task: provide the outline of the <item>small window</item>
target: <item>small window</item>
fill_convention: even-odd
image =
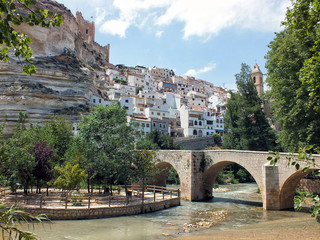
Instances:
[[[160,116],[160,113],[157,113],[158,116]]]
[[[198,125],[198,122],[196,121],[194,121],[194,125]]]
[[[163,127],[164,128],[167,126],[164,124]]]
[[[197,134],[197,130],[193,130],[193,135],[196,136]]]
[[[154,112],[151,112],[152,115],[154,115]]]
[[[150,125],[148,124],[146,124],[146,127],[150,127]]]
[[[97,102],[96,101],[96,99],[93,99],[93,103]]]
[[[199,126],[202,126],[202,121],[199,121]]]
[[[153,127],[156,127],[156,125],[157,124],[153,123]]]
[[[163,116],[165,116],[165,113],[163,113]]]
[[[86,34],[88,34],[88,29],[86,29]]]
[[[101,103],[101,99],[99,99],[99,103]]]
[[[145,123],[142,123],[142,127],[145,127]]]
[[[127,103],[130,101],[127,99],[124,101]]]

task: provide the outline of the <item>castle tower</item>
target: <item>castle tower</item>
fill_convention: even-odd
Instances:
[[[263,75],[259,68],[260,67],[256,64],[255,64],[251,72],[251,78],[255,85],[257,89],[259,97],[263,94]]]

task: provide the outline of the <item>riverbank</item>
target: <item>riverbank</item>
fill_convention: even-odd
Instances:
[[[315,218],[308,217],[303,218],[298,218],[284,219],[272,221],[263,222],[225,230],[211,230],[204,234],[195,235],[184,237],[175,238],[173,239],[186,240],[202,240],[221,239],[226,240],[233,239],[252,239],[267,240],[271,239],[292,240],[298,239],[311,240],[315,240],[319,239],[320,233],[320,224],[316,222]]]

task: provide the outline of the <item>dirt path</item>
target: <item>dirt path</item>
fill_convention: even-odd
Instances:
[[[259,223],[228,230],[214,230],[209,233],[199,235],[195,235],[186,237],[175,238],[181,240],[200,240],[223,239],[242,240],[247,239],[264,240],[268,239],[277,240],[296,240],[300,239],[305,240],[320,240],[320,224],[316,222],[314,218],[307,217],[305,218],[296,218],[283,220],[279,220],[268,222]]]

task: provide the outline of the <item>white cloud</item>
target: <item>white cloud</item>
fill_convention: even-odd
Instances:
[[[216,68],[216,64],[211,62],[212,63],[210,63],[206,66],[202,68],[197,70],[193,69],[189,69],[184,75],[189,76],[197,77],[204,73],[209,72]]]
[[[161,37],[164,32],[165,31],[157,31],[155,34],[155,35],[157,38],[161,38]]]
[[[93,9],[97,9],[95,19],[99,31],[108,34],[117,35],[124,37],[128,28],[133,26],[142,29],[152,26],[155,32],[164,26],[168,26],[175,22],[181,22],[183,25],[183,38],[187,39],[190,37],[195,36],[207,39],[227,28],[234,27],[241,29],[248,29],[260,31],[270,31],[274,32],[280,30],[280,22],[284,19],[286,8],[291,4],[290,0],[189,0],[91,0],[90,3],[86,0],[79,0],[75,1],[67,0],[57,0],[63,3],[68,7],[87,13]]]
[[[279,30],[281,20],[283,20],[286,9],[290,4],[290,0],[229,0],[225,1],[217,0],[202,0],[201,2],[192,0],[175,0],[163,15],[159,17],[156,24],[161,26],[170,24],[174,21],[178,21],[184,23],[184,40],[192,36],[197,36],[207,38],[218,33],[223,29],[234,26],[240,28],[257,30],[262,31],[274,31]]]
[[[130,25],[130,23],[122,20],[120,19],[116,20],[111,20],[104,23],[103,23],[99,29],[101,32],[113,35],[118,35],[122,38],[126,36],[125,35],[127,29]]]

